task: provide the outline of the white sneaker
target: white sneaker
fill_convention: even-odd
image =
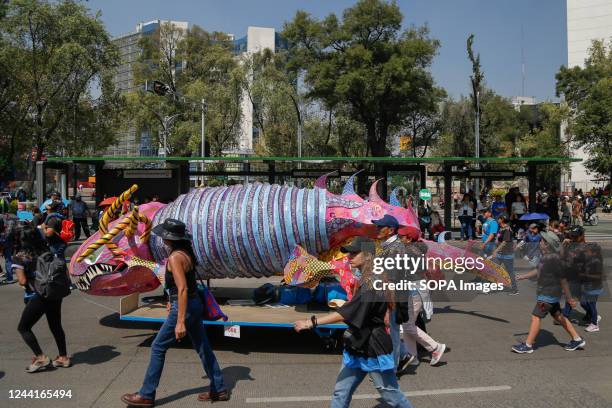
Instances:
[[[587,332],[597,332],[599,331],[599,327],[598,325],[590,324],[585,328],[586,333]]]
[[[439,343],[437,347],[432,353],[430,364],[432,366],[434,366],[439,363],[440,360],[445,351],[446,347],[446,345],[442,343]]]
[[[597,322],[598,326],[601,320],[602,320],[602,316],[600,315],[598,315],[597,320]]]

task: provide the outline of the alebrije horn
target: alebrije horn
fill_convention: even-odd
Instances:
[[[314,187],[317,187],[322,189],[326,189],[327,185],[327,177],[337,172],[337,170],[335,170],[331,172],[323,175],[318,178],[317,179],[314,184]]]
[[[370,188],[368,200],[371,202],[383,202],[384,204],[384,200],[382,200],[378,194],[377,190],[378,182],[383,179],[378,179],[372,184]]]
[[[401,204],[397,196],[397,194],[396,192],[398,191],[399,187],[395,187],[390,194],[389,201],[390,204],[394,206],[400,206],[401,208]]]
[[[351,175],[344,185],[342,193],[343,196],[353,195],[357,195],[357,194],[354,189],[354,180],[357,174],[365,170],[363,169],[362,169]]]

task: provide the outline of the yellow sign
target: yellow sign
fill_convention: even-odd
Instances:
[[[402,135],[404,136],[400,136],[400,151],[407,151],[411,149],[412,140],[412,136],[408,135]]]

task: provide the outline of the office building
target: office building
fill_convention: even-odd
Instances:
[[[612,41],[612,0],[567,0],[567,37],[568,67],[583,66],[593,40]],[[572,188],[586,190],[594,186],[595,175],[587,173],[583,163],[572,163],[570,173],[562,176],[562,189],[568,191]],[[582,148],[573,151],[575,157],[585,159],[587,154]]]

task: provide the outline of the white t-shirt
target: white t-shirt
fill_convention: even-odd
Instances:
[[[520,215],[524,214],[526,210],[526,207],[524,202],[513,202],[512,205],[512,213]]]

